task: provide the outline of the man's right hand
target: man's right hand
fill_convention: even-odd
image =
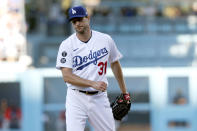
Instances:
[[[95,81],[95,83],[94,81],[92,86],[95,90],[96,89],[100,91],[105,91],[107,88],[107,84],[105,82],[101,81]]]

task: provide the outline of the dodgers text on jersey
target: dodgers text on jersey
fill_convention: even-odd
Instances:
[[[93,63],[95,65],[97,65],[97,61],[107,55],[108,53],[107,49],[105,47],[103,48],[93,52],[91,49],[89,53],[87,56],[80,56],[78,55],[73,57],[73,67],[77,67],[76,70],[81,70],[87,66]]]

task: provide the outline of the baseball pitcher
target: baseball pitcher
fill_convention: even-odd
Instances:
[[[123,56],[122,55],[117,48],[114,41],[109,35],[99,32],[90,29],[90,19],[86,9],[82,6],[75,6],[69,10],[68,14],[69,20],[72,24],[76,32],[70,36],[65,40],[60,45],[57,57],[56,68],[61,70],[63,78],[68,87],[67,91],[66,102],[66,121],[67,131],[84,131],[87,119],[93,127],[95,131],[115,131],[115,123],[114,118],[116,119],[113,113],[117,112],[112,111],[113,108],[122,107],[123,100],[127,102],[126,106],[129,106],[130,100],[130,96],[126,88],[119,59]],[[108,82],[106,77],[107,67],[109,64],[113,72],[121,90],[122,98],[122,103],[120,100],[114,104],[110,104],[108,99],[107,92]]]

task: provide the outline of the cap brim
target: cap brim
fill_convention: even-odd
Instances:
[[[75,18],[80,18],[88,16],[86,15],[78,15],[74,16],[70,18],[69,17],[69,21],[71,21]]]

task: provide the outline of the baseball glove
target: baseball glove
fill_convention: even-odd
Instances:
[[[120,95],[116,97],[115,101],[111,103],[111,106],[114,118],[117,120],[121,120],[125,115],[127,115],[130,109],[131,105],[131,101],[130,94],[128,93],[126,94],[120,94]]]

